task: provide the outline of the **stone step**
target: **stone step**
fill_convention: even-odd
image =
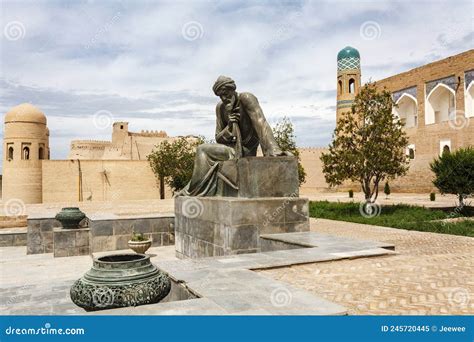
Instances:
[[[266,234],[260,235],[260,240],[270,248],[267,250],[276,250],[271,247],[282,249],[305,248],[310,248],[317,247],[322,249],[326,249],[338,246],[346,246],[358,250],[378,248],[382,248],[391,250],[395,250],[395,245],[389,243],[373,241],[344,238],[310,231],[311,232],[278,233],[280,234]]]
[[[24,246],[28,245],[27,244],[27,227],[15,227],[13,228],[4,228],[0,229],[0,247]]]

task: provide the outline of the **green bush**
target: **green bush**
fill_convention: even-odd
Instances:
[[[430,165],[432,171],[434,172],[435,176],[433,183],[439,190],[443,194],[454,194],[458,196],[459,202],[459,207],[464,207],[464,200],[474,193],[474,147],[469,147],[467,148],[463,148],[451,153],[444,153],[439,158],[434,160]]]

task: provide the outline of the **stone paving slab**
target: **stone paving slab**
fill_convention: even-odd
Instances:
[[[278,234],[265,234],[260,236],[261,238],[297,245],[304,247],[329,247],[347,245],[353,249],[361,249],[384,248],[395,250],[395,245],[390,243],[347,238],[326,234],[319,233],[309,231],[311,232],[280,233]]]

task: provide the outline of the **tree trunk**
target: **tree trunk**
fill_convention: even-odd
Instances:
[[[160,186],[160,199],[165,199],[165,186],[164,177],[160,176],[159,178]]]

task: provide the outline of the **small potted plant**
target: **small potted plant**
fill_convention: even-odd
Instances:
[[[148,238],[143,235],[143,233],[138,233],[133,230],[131,238],[128,242],[128,244],[129,248],[139,254],[144,254],[151,246],[152,242],[151,238]]]

